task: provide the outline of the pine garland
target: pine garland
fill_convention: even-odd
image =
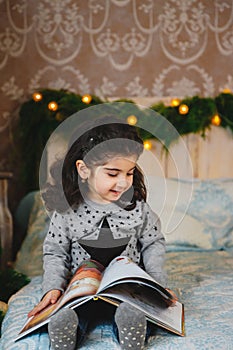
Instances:
[[[122,102],[119,111],[119,116],[126,119],[130,115],[134,114],[138,120],[139,132],[144,140],[152,138],[159,134],[160,138],[167,147],[181,135],[192,133],[200,133],[201,136],[205,137],[205,132],[212,124],[212,118],[217,113],[221,120],[221,127],[233,130],[233,95],[230,93],[222,93],[214,98],[204,98],[197,96],[192,97],[181,100],[179,106],[174,107],[166,106],[161,102],[154,105],[145,110],[141,109],[131,100],[117,100],[113,102]],[[95,96],[89,96],[90,100],[87,104],[83,100],[83,96],[64,90],[58,90],[44,89],[38,92],[41,94],[42,99],[37,101],[32,97],[21,105],[19,116],[19,123],[16,132],[16,136],[20,145],[19,150],[23,159],[22,164],[22,179],[26,186],[27,191],[33,190],[39,188],[38,172],[41,156],[46,143],[50,135],[57,127],[60,123],[73,114],[88,107],[107,102]],[[177,131],[173,133],[164,129],[164,124],[159,130],[159,125],[149,125],[151,133],[143,129],[143,122],[150,110],[157,112],[165,118],[174,126]],[[188,106],[189,112],[183,116],[180,112],[178,107],[182,104]],[[48,104],[52,101],[56,102],[56,108],[53,110],[48,109]],[[147,129],[148,131],[148,118],[147,120]],[[125,108],[122,107],[125,101]]]

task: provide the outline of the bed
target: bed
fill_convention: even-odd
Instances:
[[[233,349],[233,202],[233,179],[200,180],[192,181],[188,180],[166,179],[167,194],[163,206],[159,207],[155,198],[161,195],[163,188],[159,182],[150,190],[149,202],[155,211],[159,212],[167,241],[166,268],[168,275],[168,284],[176,293],[185,306],[185,337],[177,336],[159,328],[154,333],[149,339],[145,349],[164,350],[168,349],[191,350],[219,349],[228,350]],[[50,344],[46,329],[42,328],[15,343],[13,340],[24,323],[28,312],[41,299],[42,261],[42,243],[48,227],[49,221],[42,205],[39,192],[32,192],[23,198],[16,213],[16,217],[27,229],[27,234],[19,251],[15,263],[15,269],[30,276],[31,282],[10,298],[7,313],[3,321],[0,343],[0,350],[50,350]],[[89,334],[87,339],[79,349],[85,350],[120,349],[109,324],[103,324],[98,326]],[[191,194],[189,203],[187,207],[187,194]]]

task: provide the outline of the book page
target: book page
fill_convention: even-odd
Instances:
[[[173,299],[170,293],[141,268],[129,258],[125,256],[121,256],[114,259],[105,270],[103,276],[102,280],[98,289],[98,293],[118,283],[122,280],[123,283],[128,282],[136,283],[137,282],[146,284],[148,281],[148,285],[152,286],[157,290],[161,292],[161,295],[167,299]]]
[[[140,286],[127,285],[123,285],[119,286],[117,285],[102,293],[101,292],[100,296],[109,297],[110,299],[115,298],[118,300],[127,302],[140,310],[144,313],[148,320],[154,323],[173,332],[182,336],[184,335],[184,313],[183,304],[177,301],[173,306],[168,307],[164,301],[160,297],[157,298],[155,293],[148,288],[144,288]]]
[[[84,302],[90,296],[95,295],[98,288],[100,284],[102,277],[103,266],[97,262],[93,260],[87,260],[82,263],[79,267],[74,275],[70,281],[68,286],[66,290],[62,296],[58,300],[54,305],[50,305],[34,316],[27,320],[25,324],[19,334],[26,334],[48,322],[52,315],[69,302],[74,301],[77,306]]]
[[[77,298],[89,295],[95,295],[97,291],[101,281],[102,277],[103,266],[97,262],[93,260],[85,260],[79,267],[71,279],[65,292],[61,298],[59,305],[60,307],[67,303],[70,300],[75,298],[77,301]]]

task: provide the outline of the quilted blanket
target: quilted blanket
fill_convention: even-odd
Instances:
[[[229,350],[233,349],[233,252],[219,251],[181,251],[167,253],[166,267],[169,278],[169,287],[175,291],[180,299],[185,305],[185,321],[186,333],[185,337],[177,336],[159,328],[154,335],[150,337],[145,349],[168,350],[203,350],[208,349]],[[27,312],[37,303],[41,296],[41,275],[33,278],[31,282],[12,297],[9,304],[9,309],[2,326],[2,337],[0,341],[0,350],[50,350],[50,342],[47,333],[46,328],[42,328],[30,335],[16,342],[13,341],[26,319]],[[88,336],[86,340],[79,349],[84,350],[108,350],[121,349],[115,338],[110,324],[101,324],[96,327]]]

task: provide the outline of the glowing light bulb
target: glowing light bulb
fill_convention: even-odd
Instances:
[[[131,115],[127,117],[127,123],[130,125],[135,125],[137,122],[137,117],[133,115]]]
[[[211,123],[216,126],[219,126],[221,123],[221,119],[218,114],[217,114],[213,116],[211,120]]]
[[[228,94],[232,93],[231,89],[229,88],[224,88],[222,92],[226,94]]]
[[[48,105],[48,109],[52,111],[56,111],[58,109],[58,105],[55,101],[51,101]]]
[[[36,92],[34,93],[33,93],[32,97],[35,102],[37,102],[41,101],[43,97],[41,93],[37,92]]]
[[[180,104],[180,99],[176,98],[174,98],[173,100],[172,98],[170,105],[173,107],[178,107]]]
[[[189,107],[185,104],[181,104],[179,107],[179,113],[183,115],[187,114],[189,111]]]
[[[145,140],[144,143],[144,149],[149,150],[151,150],[152,146],[152,145],[151,141],[147,140]]]
[[[92,101],[92,99],[91,95],[87,94],[86,94],[82,96],[82,102],[88,104]]]

